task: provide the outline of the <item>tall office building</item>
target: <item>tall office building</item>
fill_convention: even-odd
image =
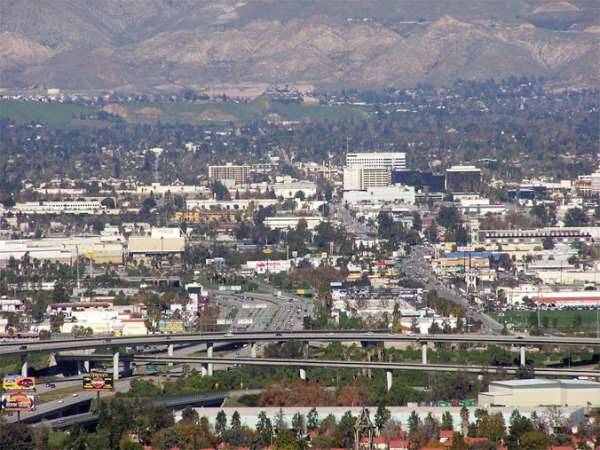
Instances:
[[[451,167],[446,170],[446,191],[452,193],[476,193],[480,191],[481,185],[481,170],[472,165],[465,165],[463,166],[455,166]]]
[[[373,187],[383,187],[391,184],[391,170],[380,168],[345,167],[344,170],[344,190],[364,190]]]
[[[364,153],[347,153],[346,158],[346,166],[344,169],[344,190],[364,190],[369,188],[390,186],[392,180],[392,171],[406,168],[406,154],[402,152],[380,152],[368,153]]]
[[[230,163],[222,165],[209,166],[209,179],[212,181],[217,181],[226,182],[229,180],[233,180],[236,185],[247,184],[250,170],[250,166],[246,165],[234,165]]]
[[[374,152],[370,153],[364,152],[362,153],[347,153],[346,158],[346,167],[360,167],[366,169],[386,169],[390,171],[397,170],[401,170],[406,168],[406,153],[402,152]]]

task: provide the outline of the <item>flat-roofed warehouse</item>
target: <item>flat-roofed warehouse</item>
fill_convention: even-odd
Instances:
[[[185,249],[185,238],[182,236],[179,228],[154,228],[151,232],[150,236],[132,236],[128,238],[127,249],[128,255],[135,258],[175,255],[181,255]]]
[[[490,383],[488,392],[480,393],[478,399],[479,406],[487,407],[492,406],[519,407],[556,406],[567,407],[581,407],[590,406],[595,407],[600,406],[600,383],[593,381],[576,379],[568,380],[554,380],[537,378],[533,379],[498,381],[494,381]]]

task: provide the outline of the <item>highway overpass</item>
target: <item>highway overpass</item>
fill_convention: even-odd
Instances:
[[[455,364],[434,364],[391,362],[320,360],[316,359],[276,359],[258,358],[224,357],[215,358],[209,357],[178,357],[134,355],[121,355],[122,360],[143,363],[166,364],[172,363],[201,365],[204,374],[208,373],[208,366],[216,364],[225,365],[247,365],[277,367],[299,367],[301,379],[306,379],[306,368],[316,367],[325,368],[382,369],[386,371],[388,391],[391,387],[392,379],[392,371],[399,370],[437,372],[460,372],[476,374],[514,374],[523,369],[519,367],[467,365]],[[567,377],[575,377],[582,376],[600,379],[600,370],[576,368],[532,368],[536,376]],[[111,355],[65,355],[60,358],[72,360],[114,361]]]
[[[21,373],[27,375],[27,355],[36,352],[58,353],[62,351],[93,349],[112,349],[115,368],[119,363],[119,353],[117,348],[154,345],[167,345],[171,357],[174,345],[206,343],[207,349],[207,356],[212,358],[214,343],[250,343],[254,349],[256,342],[287,342],[292,341],[315,342],[363,342],[367,343],[394,342],[416,343],[422,346],[422,364],[427,364],[427,343],[482,344],[510,345],[520,347],[521,355],[521,366],[525,365],[525,350],[527,346],[573,346],[581,348],[600,347],[600,338],[584,337],[528,336],[465,334],[443,334],[431,335],[409,334],[396,334],[378,330],[337,330],[333,331],[269,331],[230,333],[206,333],[166,334],[125,337],[100,337],[37,341],[26,343],[9,342],[0,344],[0,357],[21,356],[23,363]],[[212,362],[208,366],[209,375],[212,375]]]
[[[62,351],[134,346],[204,343],[242,343],[299,341],[314,342],[374,342],[441,343],[470,344],[487,344],[525,346],[537,346],[548,345],[555,346],[600,347],[600,338],[588,337],[492,335],[470,334],[442,334],[432,335],[410,334],[397,334],[375,330],[371,331],[357,330],[335,330],[333,331],[286,331],[276,332],[272,331],[229,333],[202,333],[166,334],[123,337],[98,337],[63,339],[28,342],[5,342],[0,344],[0,357],[25,355],[35,352],[58,352]]]

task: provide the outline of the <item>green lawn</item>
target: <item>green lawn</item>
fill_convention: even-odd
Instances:
[[[83,112],[88,112],[92,109],[81,105],[56,103],[39,103],[9,100],[2,100],[0,103],[0,117],[10,118],[19,124],[25,124],[33,122],[40,123],[53,128],[62,128],[69,127],[73,118],[79,118],[79,114]]]
[[[570,311],[540,311],[540,322],[542,329],[553,329],[566,332],[588,332],[596,330],[596,322],[597,314],[595,310]],[[508,311],[503,314],[495,314],[494,317],[501,322],[506,321],[512,325],[514,329],[521,330],[528,329],[537,324],[537,311]]]
[[[220,103],[216,102],[198,103],[177,102],[153,103],[141,103],[137,102],[118,104],[126,121],[132,123],[154,123],[158,121],[163,123],[208,124],[212,123],[243,122],[258,120],[269,114],[278,114],[282,120],[296,121],[307,120],[326,120],[335,121],[369,117],[369,113],[363,108],[351,106],[335,106],[292,104],[287,104],[271,101],[267,96],[261,96],[247,103]],[[50,103],[39,103],[7,100],[0,102],[0,117],[10,118],[21,124],[34,122],[57,128],[65,128],[71,126],[71,120],[78,117],[83,112],[95,112],[98,108],[70,104]]]

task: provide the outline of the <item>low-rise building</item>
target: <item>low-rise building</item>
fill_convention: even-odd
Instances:
[[[546,406],[569,407],[575,407],[600,406],[600,383],[587,380],[553,380],[536,378],[532,379],[497,381],[490,382],[488,392],[483,392],[479,394],[478,402],[481,407],[499,406],[521,408]]]
[[[301,220],[306,221],[307,229],[312,230],[325,220],[320,216],[271,216],[265,218],[263,223],[267,227],[274,229],[289,229],[296,228]]]

